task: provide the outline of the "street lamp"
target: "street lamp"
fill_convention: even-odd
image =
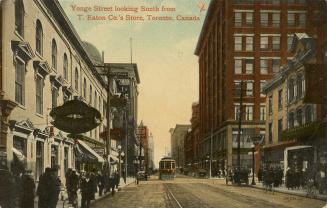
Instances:
[[[255,146],[254,142],[251,146],[252,150],[252,180],[251,185],[256,185],[254,176],[255,170],[255,158],[254,154],[255,150]]]

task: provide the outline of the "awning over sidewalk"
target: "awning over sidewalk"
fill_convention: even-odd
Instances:
[[[97,153],[90,147],[87,144],[80,140],[76,140],[79,146],[80,144],[84,149],[88,151],[88,153],[92,155],[98,162],[103,163],[105,162],[104,158],[102,157]]]

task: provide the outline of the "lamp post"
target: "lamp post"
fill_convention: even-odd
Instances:
[[[119,177],[120,179],[121,171],[121,147],[122,149],[121,145],[118,145],[117,150],[118,148],[118,158],[119,160],[118,165],[118,169]]]
[[[211,164],[211,159],[210,155],[207,155],[206,158],[206,163],[209,163],[209,179],[211,176],[211,172],[210,174],[211,170],[211,166],[210,162]]]
[[[252,180],[251,185],[256,185],[254,176],[255,170],[255,158],[254,154],[255,150],[255,144],[254,143],[251,145],[252,149]]]
[[[120,156],[122,159],[120,160],[124,161],[124,159],[123,159],[125,155],[124,151],[123,150],[120,155]],[[120,178],[122,174],[121,173],[121,168],[120,166],[119,178]],[[126,175],[126,171],[125,169],[125,173]],[[125,162],[126,164],[126,159]]]

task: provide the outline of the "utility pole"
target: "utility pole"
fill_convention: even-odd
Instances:
[[[241,128],[242,123],[243,101],[243,80],[241,80],[240,87],[240,103],[238,124],[238,128],[237,145],[237,166],[239,169],[241,165],[240,156],[240,144],[241,130],[242,126]]]
[[[212,143],[213,135],[213,131],[211,130],[210,145],[210,151],[209,166],[209,180],[212,176]]]

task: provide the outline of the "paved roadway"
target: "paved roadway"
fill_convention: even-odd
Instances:
[[[219,180],[197,179],[185,177],[178,177],[173,181],[161,181],[154,178],[147,182],[143,181],[138,185],[132,184],[124,188],[113,196],[106,197],[92,204],[92,207],[97,208],[107,207],[118,208],[249,208],[251,207],[260,208],[321,208],[327,203],[322,201],[278,193],[265,192],[264,190],[256,189],[248,187],[226,186],[223,180]]]

